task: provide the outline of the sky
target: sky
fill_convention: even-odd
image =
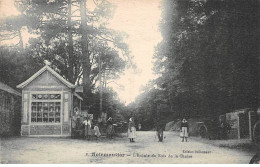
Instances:
[[[137,70],[130,69],[126,70],[122,76],[118,80],[114,81],[118,84],[111,83],[110,86],[118,93],[119,99],[123,102],[127,104],[134,101],[136,97],[140,94],[140,88],[148,83],[149,80],[155,78],[152,71],[153,63],[152,59],[154,51],[154,47],[160,42],[162,38],[160,33],[158,30],[158,24],[160,19],[161,13],[159,8],[160,0],[110,0],[116,7],[113,19],[110,20],[109,27],[116,30],[122,31],[128,34],[128,37],[125,42],[129,45],[129,49],[133,57],[133,61],[137,66]],[[13,0],[0,0],[0,17],[13,15],[17,15],[17,11],[13,5]],[[121,88],[117,85],[122,85],[124,89]]]
[[[112,1],[117,7],[114,16],[110,23],[111,28],[122,31],[126,32],[129,36],[126,42],[128,43],[131,54],[133,57],[133,61],[137,64],[138,71],[130,69],[125,71],[125,75],[121,76],[121,78],[116,82],[124,86],[124,90],[120,90],[116,85],[114,88],[118,94],[120,99],[127,104],[135,100],[135,99],[140,93],[140,88],[148,83],[148,81],[154,78],[152,68],[153,66],[152,59],[154,51],[154,47],[161,41],[161,35],[158,30],[158,26],[161,15],[160,8],[159,10],[160,0],[114,0]]]

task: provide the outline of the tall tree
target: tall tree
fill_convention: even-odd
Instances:
[[[258,68],[259,64],[259,59],[257,55],[257,37],[258,31],[257,26],[258,2],[255,0],[249,0],[245,1],[241,0],[236,1],[232,0],[217,1],[211,0],[204,1],[196,0],[180,0],[172,1],[166,0],[162,2],[162,21],[160,25],[163,37],[163,41],[157,46],[155,57],[157,61],[155,70],[160,76],[157,80],[158,87],[168,90],[168,97],[171,101],[172,106],[180,113],[188,112],[190,116],[202,115],[209,116],[222,114],[240,108],[257,107],[259,99],[259,72]]]
[[[91,84],[90,75],[91,69],[89,52],[88,47],[88,42],[87,25],[86,6],[86,0],[80,0],[80,7],[81,25],[81,47],[82,53],[83,71],[83,85],[84,95],[84,99],[87,103],[87,105],[90,105],[91,99]]]
[[[84,89],[84,98],[87,106],[91,105],[91,94],[96,87],[98,78],[98,58],[100,58],[102,63],[102,68],[101,70],[102,76],[106,76],[107,79],[111,79],[117,76],[124,69],[126,64],[130,59],[127,45],[123,41],[126,36],[124,33],[114,31],[106,27],[108,21],[112,16],[113,6],[107,0],[97,1],[92,1],[95,5],[95,9],[89,9],[86,0],[45,0],[41,1],[35,0],[21,0],[17,2],[17,6],[21,8],[25,16],[37,22],[32,26],[30,26],[30,32],[35,33],[37,37],[30,39],[28,50],[33,57],[50,60],[54,69],[72,83],[78,84],[83,83]]]

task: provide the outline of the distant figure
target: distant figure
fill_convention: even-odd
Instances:
[[[159,142],[162,142],[163,140],[163,125],[164,124],[160,123],[156,126],[157,136],[159,140]]]
[[[219,121],[219,128],[218,126],[219,130],[218,135],[218,139],[228,139],[228,133],[230,133],[231,126],[224,120],[224,122],[222,119],[220,123]]]
[[[77,125],[77,117],[74,115],[73,114],[71,121],[71,125],[72,129],[76,129]]]
[[[110,118],[107,120],[107,137],[111,139],[112,139],[113,134],[115,133],[113,123],[112,117],[108,117]]]
[[[184,120],[183,118],[180,128],[180,137],[182,137],[182,142],[184,142],[184,138],[186,142],[187,142],[189,127],[188,128],[188,123],[185,118]]]
[[[136,137],[136,130],[134,120],[132,116],[129,120],[128,133],[128,137],[130,140],[130,142],[134,142],[134,140]]]
[[[88,139],[89,141],[91,134],[91,120],[86,117],[85,116],[85,120],[83,122],[85,126],[85,139]]]
[[[141,131],[141,124],[139,122],[138,126],[138,130]]]
[[[98,139],[101,135],[98,125],[98,123],[95,123],[94,130],[94,134],[96,138],[97,141],[97,137]]]

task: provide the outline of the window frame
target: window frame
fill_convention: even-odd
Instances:
[[[61,91],[31,91],[29,95],[30,102],[29,105],[29,120],[30,124],[35,125],[60,125],[62,124],[63,116],[63,92]],[[45,102],[49,102],[47,103],[51,102],[55,103],[56,102],[60,102],[60,122],[43,122],[43,119],[42,122],[32,122],[32,103],[34,102],[40,102],[44,103]],[[41,95],[48,94],[60,94],[61,99],[33,99],[32,96],[34,94],[43,94]]]

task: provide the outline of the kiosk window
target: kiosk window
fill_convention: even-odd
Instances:
[[[32,99],[36,99],[36,101],[33,101],[31,104],[31,122],[36,123],[60,123],[61,102],[60,101],[58,102],[54,100],[56,99],[60,99],[60,95],[56,95],[56,93],[52,99],[52,94],[33,94],[32,97]]]

